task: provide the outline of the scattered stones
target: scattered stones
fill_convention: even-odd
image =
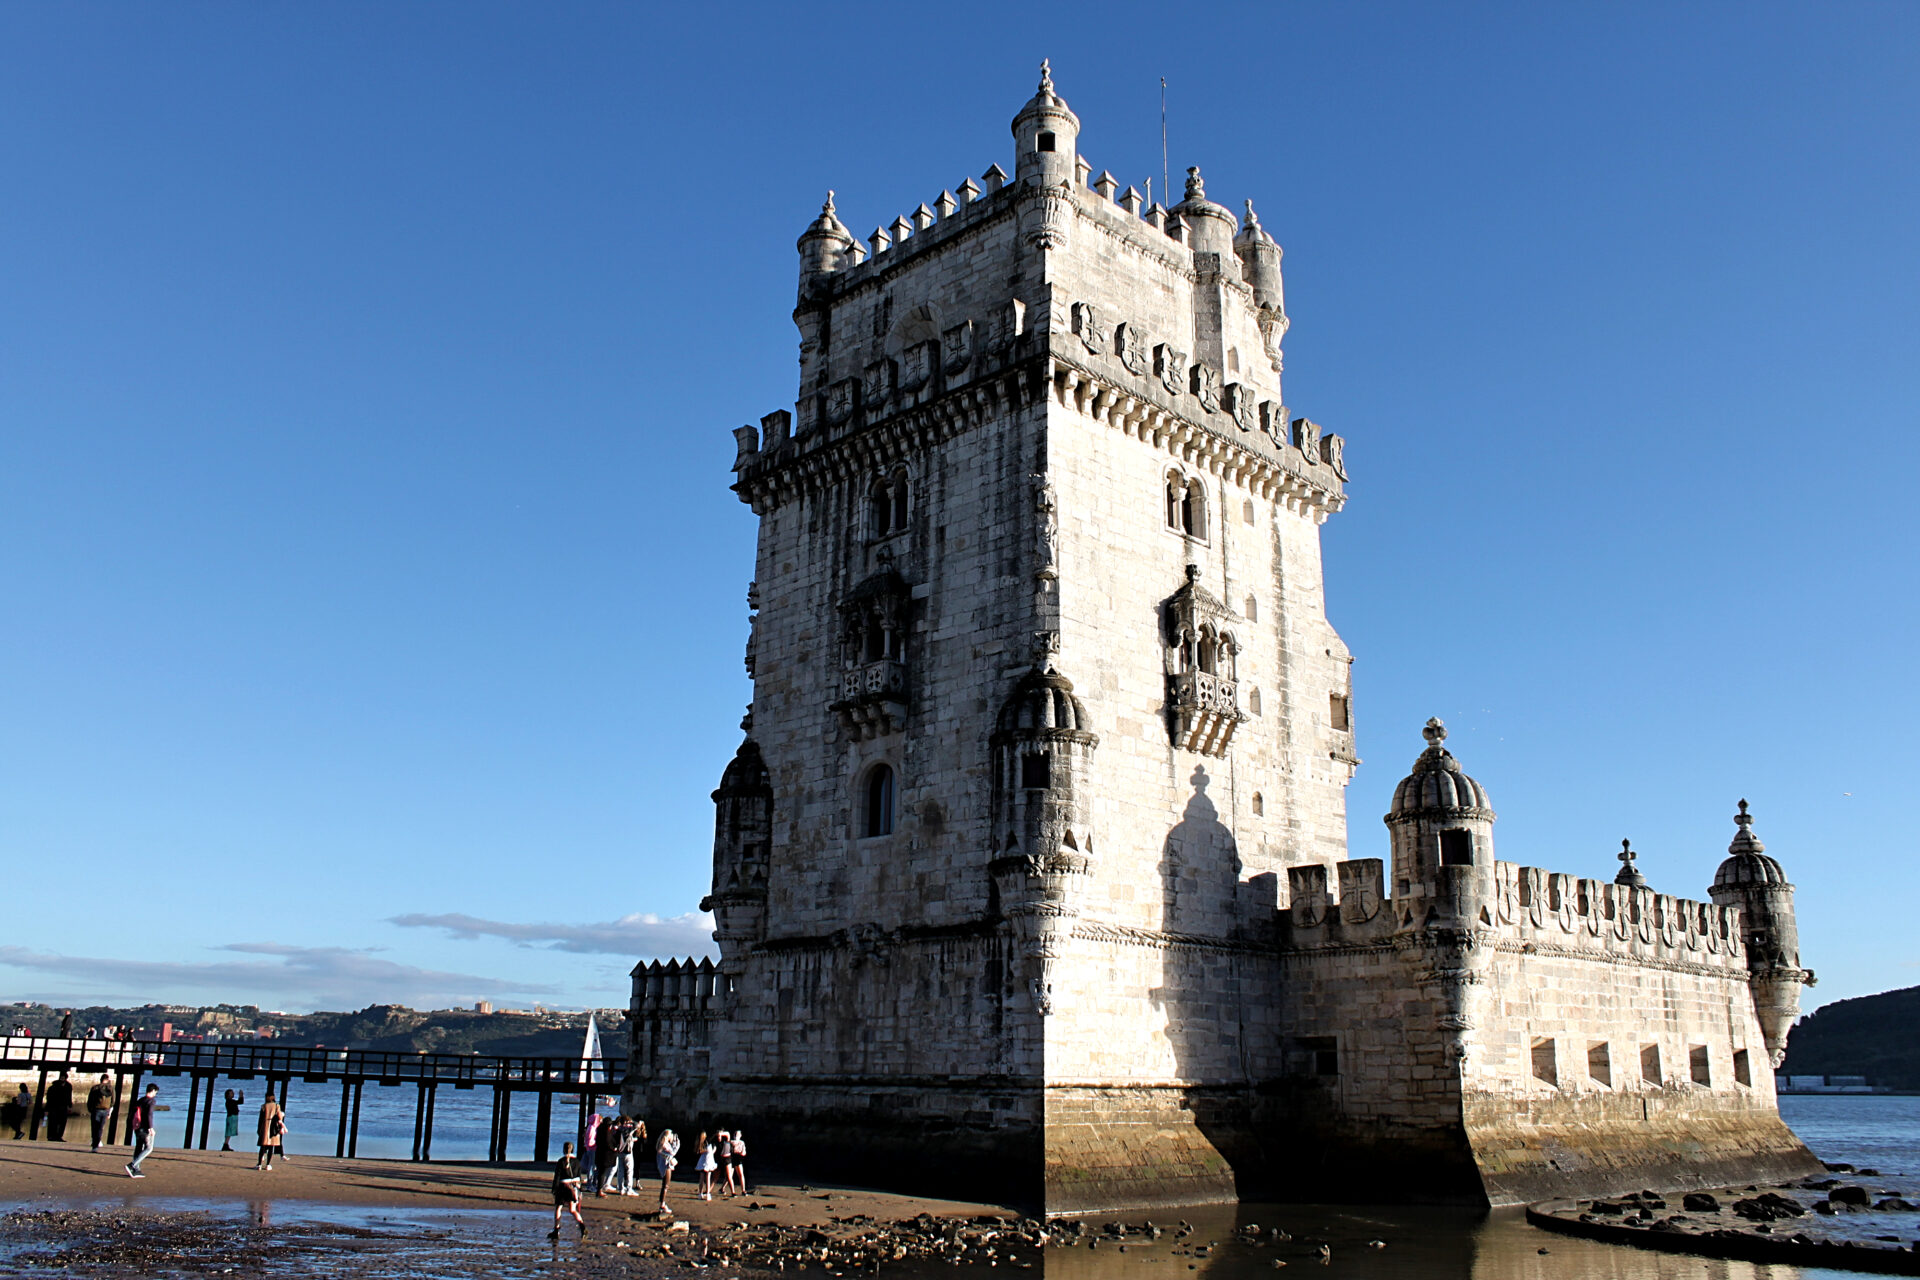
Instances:
[[[1732,1212],[1742,1218],[1757,1222],[1768,1222],[1781,1219],[1802,1216],[1805,1211],[1798,1202],[1775,1192],[1767,1192],[1759,1196],[1738,1200],[1732,1205]]]
[[[1683,1195],[1682,1206],[1686,1211],[1699,1213],[1718,1212],[1721,1207],[1717,1198],[1710,1193],[1702,1192],[1693,1192]]]

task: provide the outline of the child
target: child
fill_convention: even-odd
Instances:
[[[563,1152],[555,1167],[552,1186],[554,1224],[548,1239],[558,1239],[563,1209],[569,1212],[577,1225],[581,1239],[587,1235],[581,1211],[581,1192],[584,1176],[575,1158],[573,1143],[563,1143]]]

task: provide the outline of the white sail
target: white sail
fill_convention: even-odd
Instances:
[[[594,1083],[600,1081],[604,1074],[602,1062],[603,1054],[600,1037],[595,1016],[590,1013],[583,1045],[579,1079],[581,1083]]]

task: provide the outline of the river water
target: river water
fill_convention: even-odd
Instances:
[[[1124,1253],[1115,1245],[1048,1249],[1035,1269],[1062,1280],[1273,1280],[1275,1270],[1308,1267],[1313,1276],[1381,1280],[1833,1280],[1858,1273],[1702,1259],[1613,1246],[1539,1232],[1512,1211],[1490,1214],[1442,1208],[1246,1204],[1163,1212],[1098,1215],[1095,1223],[1118,1218],[1135,1224],[1150,1216],[1167,1227],[1182,1219],[1196,1229],[1185,1240],[1130,1241]],[[1877,1168],[1891,1180],[1920,1177],[1920,1097],[1792,1096],[1781,1099],[1781,1113],[1821,1158]],[[368,1088],[362,1104],[360,1154],[403,1158],[411,1151],[414,1090]],[[492,1096],[443,1090],[439,1103],[433,1154],[442,1160],[483,1157]],[[297,1083],[290,1098],[291,1154],[332,1155],[338,1118],[338,1092],[315,1089],[304,1098]],[[422,1268],[416,1256],[424,1219],[386,1244],[362,1241],[359,1261],[340,1270],[311,1264],[306,1275],[366,1274],[375,1254],[413,1274],[451,1274],[441,1234],[441,1265]],[[451,1238],[490,1236],[511,1255],[530,1248],[539,1215],[502,1215],[499,1225],[482,1225],[478,1214]],[[1247,1246],[1235,1234],[1247,1223],[1284,1228],[1296,1241]],[[513,1120],[513,1156],[527,1159],[533,1142],[530,1098]],[[282,1222],[298,1222],[310,1214],[373,1212],[283,1203],[274,1210]],[[185,1099],[172,1100],[182,1109],[162,1114],[161,1145],[179,1146]],[[576,1110],[556,1105],[554,1144],[564,1139]],[[1323,1263],[1308,1240],[1328,1242],[1332,1256]],[[0,1262],[0,1275],[15,1274]]]

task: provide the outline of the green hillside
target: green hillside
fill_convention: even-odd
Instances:
[[[1796,1075],[1865,1075],[1873,1084],[1920,1091],[1920,986],[1830,1003],[1799,1021],[1790,1033],[1786,1060],[1780,1071]]]

